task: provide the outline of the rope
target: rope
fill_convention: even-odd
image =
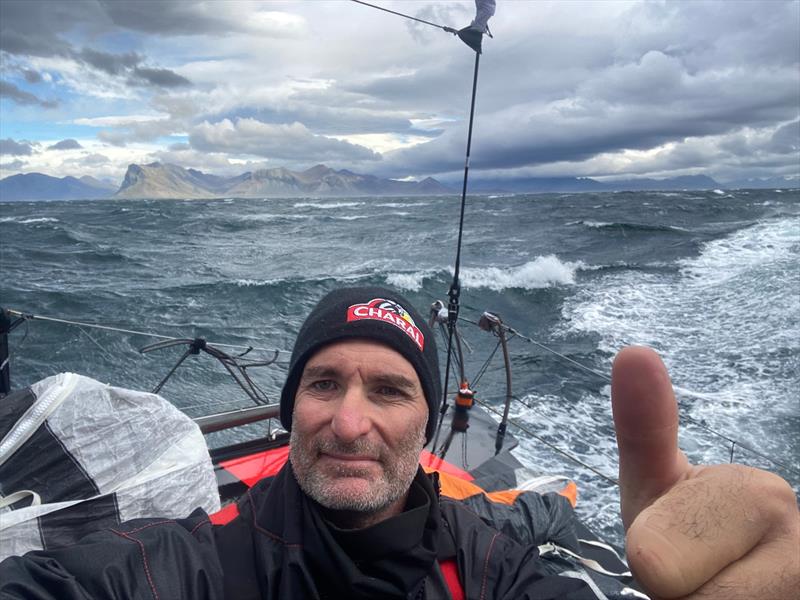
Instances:
[[[398,12],[360,0],[351,0],[354,2],[360,4],[402,17],[425,24],[444,30],[446,32],[456,34],[456,30],[452,28],[427,21],[422,19]]]
[[[23,318],[27,320],[38,320],[70,325],[80,327],[84,327],[152,338],[173,341],[181,339],[174,337],[151,333],[109,326],[64,319],[39,315],[30,314],[11,309],[6,309],[9,314]],[[208,342],[216,347],[239,349],[248,351],[253,350],[264,352],[290,354],[289,350],[239,345],[218,343],[214,342]]]

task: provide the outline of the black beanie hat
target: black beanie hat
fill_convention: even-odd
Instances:
[[[322,299],[311,312],[300,329],[293,350],[287,378],[281,394],[280,411],[281,422],[287,430],[291,430],[295,394],[305,365],[314,353],[326,345],[336,341],[354,338],[362,338],[381,342],[403,355],[413,366],[419,378],[429,409],[429,417],[426,429],[426,443],[432,438],[437,423],[441,389],[437,351],[433,333],[423,318],[403,296],[386,288],[377,287],[340,288],[331,292]]]

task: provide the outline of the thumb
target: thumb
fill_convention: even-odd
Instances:
[[[678,411],[670,379],[664,364],[654,351],[644,347],[627,347],[617,355],[612,368],[612,405],[619,455],[619,473],[623,524],[627,530],[638,514],[679,481],[688,476],[691,467],[678,446]]]

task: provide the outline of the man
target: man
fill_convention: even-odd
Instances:
[[[212,528],[206,515],[197,513],[185,521],[141,520],[90,536],[75,547],[9,559],[0,566],[0,598],[449,598],[451,593],[438,561],[455,557],[460,585],[466,598],[597,598],[589,582],[559,576],[535,550],[498,533],[457,503],[438,497],[436,478],[425,475],[416,464],[420,451],[434,430],[440,386],[434,337],[419,314],[399,294],[380,288],[353,288],[329,293],[313,310],[298,334],[281,400],[281,419],[291,434],[289,463],[273,478],[262,480],[239,501],[239,516],[226,526]],[[628,529],[628,555],[632,568],[649,593],[658,598],[792,598],[800,581],[800,521],[793,492],[784,481],[766,472],[735,465],[691,467],[677,448],[677,412],[668,376],[657,355],[640,347],[621,351],[613,367],[612,393],[620,454],[623,521]]]

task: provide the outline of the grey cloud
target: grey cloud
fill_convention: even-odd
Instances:
[[[0,163],[0,174],[4,170],[17,170],[22,168],[26,164],[20,160],[14,160],[7,163]]]
[[[800,120],[785,124],[775,131],[771,139],[770,145],[770,149],[781,154],[793,154],[797,159],[800,154]]]
[[[97,153],[92,153],[81,159],[81,163],[88,166],[98,166],[110,163],[110,159],[104,155]]]
[[[761,128],[796,119],[800,100],[796,52],[793,66],[780,67],[785,60],[763,64],[755,70],[738,66],[697,69],[686,56],[699,50],[691,47],[682,55],[664,45],[664,50],[647,49],[641,55],[609,60],[613,55],[605,52],[593,72],[566,68],[557,74],[537,68],[526,74],[527,65],[515,65],[517,76],[499,65],[479,87],[478,108],[472,159],[473,169],[512,169],[561,162],[581,162],[603,153],[650,149],[669,142],[681,145],[689,138],[726,135],[744,127]],[[447,126],[448,131],[432,142],[387,154],[379,168],[384,174],[436,174],[457,172],[462,164],[466,131],[463,111],[458,113],[462,120]],[[416,77],[408,75],[407,80],[376,80],[358,90],[383,98],[402,95]],[[772,145],[789,153],[798,140],[798,126],[795,122],[775,132]],[[690,13],[696,3],[671,5],[673,11]],[[719,157],[695,156],[701,164],[711,164]],[[552,73],[558,80],[558,86],[549,88]],[[513,98],[520,98],[519,105],[508,107]],[[647,10],[664,8],[647,2]],[[725,6],[715,2],[715,10],[724,12]],[[717,43],[729,42],[722,33]],[[508,80],[500,80],[499,69]],[[741,28],[741,36],[747,35],[746,28]],[[732,138],[723,143],[735,143]],[[503,99],[510,86],[511,92]]]
[[[795,110],[787,103],[773,97],[782,93],[767,86],[762,96],[737,97],[743,90],[733,87],[711,104],[677,102],[673,105],[615,105],[599,100],[595,102],[585,101],[584,111],[580,104],[570,103],[561,111],[557,105],[541,110],[522,107],[501,112],[476,122],[471,165],[473,169],[507,169],[565,161],[583,161],[602,153],[634,149],[642,150],[657,147],[668,142],[682,143],[687,138],[723,134],[735,131],[745,125],[765,125],[790,118]],[[396,169],[401,173],[439,173],[459,170],[463,160],[465,133],[462,128],[452,128],[438,139],[415,147],[386,154],[381,169],[386,172]]]
[[[34,70],[24,69],[22,72],[25,79],[28,83],[34,84],[39,83],[43,81],[42,75]]]
[[[195,149],[207,152],[224,152],[232,154],[260,156],[276,160],[304,161],[309,162],[332,160],[380,160],[380,155],[362,146],[314,134],[301,124],[279,125],[268,124],[252,119],[240,119],[234,122],[227,119],[213,124],[205,122],[193,128],[190,134],[190,144]]]
[[[408,11],[409,15],[435,24],[451,27],[457,30],[469,25],[475,13],[470,13],[472,6],[467,7],[459,4],[445,3],[433,3],[424,6],[416,11]],[[420,42],[426,42],[435,36],[441,36],[443,32],[437,30],[426,24],[410,20],[404,23],[414,39]]]
[[[168,88],[186,86],[191,85],[191,82],[173,71],[166,69],[138,67],[133,70],[133,75],[136,80],[142,81],[154,86]]]
[[[166,0],[153,0],[146,2],[120,2],[116,0],[105,0],[98,3],[114,24],[129,29],[152,33],[195,35],[205,33],[213,33],[217,34],[232,31],[243,30],[243,26],[220,16],[222,11],[216,9],[205,11],[203,5],[189,2],[177,2]]]
[[[79,26],[90,33],[104,33],[112,26],[152,33],[192,34],[241,30],[242,26],[232,19],[225,19],[220,15],[225,13],[212,6],[210,11],[207,4],[164,0],[152,0],[145,2],[121,2],[117,0],[100,1],[94,0],[35,0],[3,0],[0,48],[10,53],[37,56],[65,55],[72,47],[59,36]]]
[[[692,71],[725,66],[738,67],[768,64],[787,66],[797,63],[798,49],[798,4],[791,0],[774,0],[767,5],[757,6],[749,2],[709,2],[659,3],[644,2],[633,6],[624,19],[625,35],[620,37],[618,55],[629,60],[653,50],[680,57]]]
[[[299,122],[315,132],[328,135],[340,135],[389,132],[406,133],[412,132],[412,125],[408,118],[388,111],[363,109],[351,106],[337,106],[334,93],[329,105],[325,105],[324,95],[309,97],[300,103],[294,96],[291,103],[273,108],[239,108],[231,114],[209,115],[209,119],[218,120],[226,118],[253,118],[265,123],[280,125],[286,123]]]
[[[200,112],[200,108],[198,104],[194,99],[184,96],[169,95],[162,93],[154,96],[151,103],[154,108],[161,112],[169,114],[174,118],[191,118],[197,116]]]
[[[84,147],[76,140],[71,138],[62,140],[48,147],[47,150],[65,150],[80,149]]]
[[[18,156],[28,156],[33,154],[34,150],[32,144],[26,141],[22,141],[18,142],[10,138],[0,139],[0,154]]]
[[[10,54],[40,56],[67,55],[71,49],[71,45],[58,36],[68,31],[78,24],[88,24],[90,29],[100,27],[108,22],[94,1],[74,0],[67,2],[59,0],[2,0],[2,19],[0,23],[0,48]]]
[[[17,103],[21,105],[37,105],[46,108],[55,108],[58,103],[54,101],[43,100],[30,93],[20,89],[15,85],[6,81],[0,80],[0,95],[5,96]]]
[[[141,66],[144,57],[134,52],[119,54],[106,53],[88,48],[84,48],[78,53],[73,54],[74,58],[110,75],[120,76],[127,75],[130,83],[137,86],[143,85],[168,88],[191,85],[189,80],[168,69],[147,67]]]
[[[112,75],[117,75],[125,72],[142,62],[143,57],[133,52],[122,54],[113,54],[94,50],[90,48],[83,48],[80,52],[75,54],[75,58],[97,69]]]
[[[42,32],[36,32],[27,34],[9,29],[3,28],[0,32],[0,50],[1,50],[13,55],[40,56],[51,56],[64,55],[68,53],[71,45],[58,38],[51,37]]]
[[[119,147],[126,147],[130,135],[123,131],[110,131],[104,130],[97,133],[97,138],[101,141],[108,144]]]
[[[158,120],[137,122],[131,123],[122,128],[111,130],[105,130],[98,132],[97,137],[102,141],[109,144],[122,147],[126,146],[130,142],[149,142],[185,129],[185,125],[179,120],[167,118]]]
[[[174,28],[182,18],[187,33],[196,32],[199,22],[207,22],[206,32],[212,30],[211,24],[219,22],[216,18],[203,17],[202,10],[191,3],[177,2],[104,2],[73,0],[69,2],[44,0],[30,1],[3,0],[0,48],[10,54],[28,56],[64,56],[113,76],[127,76],[131,85],[169,88],[190,84],[187,79],[168,69],[145,66],[146,58],[134,52],[114,54],[87,47],[77,50],[60,36],[77,26],[99,33],[106,33],[112,25],[137,29],[135,25],[143,19],[149,19],[155,25],[160,24],[164,31],[178,32]],[[29,83],[41,82],[41,76],[31,70],[23,73]],[[161,30],[143,28],[149,31]]]

